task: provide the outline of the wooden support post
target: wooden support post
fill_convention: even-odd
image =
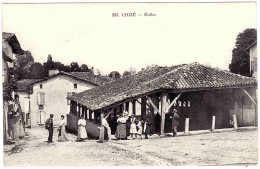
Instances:
[[[212,125],[211,130],[214,131],[215,129],[215,116],[212,116]]]
[[[100,126],[100,131],[99,142],[102,143],[104,142],[104,127],[102,123],[102,118],[104,118],[104,112],[102,109],[100,116],[100,120],[101,118],[100,122],[101,128]]]
[[[233,114],[233,119],[234,129],[237,129],[238,127],[236,114]]]
[[[144,117],[146,114],[146,100],[143,96],[141,99],[141,119],[144,119]]]
[[[163,135],[164,133],[165,119],[166,105],[167,93],[163,92],[161,94],[161,130],[160,134]]]
[[[129,114],[129,102],[126,102],[125,105],[125,112],[126,110]]]
[[[92,121],[92,115],[93,111],[91,110],[89,110],[89,121]]]
[[[185,134],[188,134],[189,130],[189,118],[186,118],[185,121]]]
[[[119,113],[122,114],[123,112],[123,105],[122,103],[119,107]]]
[[[132,112],[135,116],[136,114],[136,100],[133,100],[132,103]]]

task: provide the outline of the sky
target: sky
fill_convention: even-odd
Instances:
[[[93,67],[100,70],[102,74],[107,74],[115,70],[121,73],[133,67],[138,71],[148,65],[155,64],[163,66],[169,66],[179,64],[197,62],[227,70],[232,58],[232,50],[235,46],[236,36],[241,32],[247,28],[257,28],[257,18],[256,3],[252,2],[243,3],[238,3],[102,3],[85,3],[53,4],[2,4],[2,31],[7,32],[15,33],[23,49],[31,51],[35,61],[42,63],[46,61],[49,54],[53,56],[53,61],[59,61],[67,65],[73,61]],[[137,17],[122,17],[122,13],[133,13],[134,11]],[[157,16],[144,16],[144,13],[152,13]],[[121,17],[112,17],[112,13],[118,13]]]

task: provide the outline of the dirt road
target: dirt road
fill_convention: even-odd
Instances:
[[[4,148],[4,165],[7,166],[66,166],[99,166],[103,165],[110,166],[128,166],[132,165],[137,166],[150,166],[189,165],[245,165],[256,164],[258,158],[257,149],[257,130],[254,129],[233,131],[218,133],[214,133],[188,136],[157,138],[145,140],[146,139],[124,140],[112,140],[111,142],[99,143],[95,140],[87,140],[83,142],[67,141],[69,142],[57,142],[57,133],[54,134],[54,143],[49,144],[45,142],[48,134],[44,128],[35,128],[33,129],[28,129],[27,131],[30,137],[24,141],[20,141],[10,152],[10,147],[6,146]],[[76,136],[69,134],[70,140],[75,140]]]

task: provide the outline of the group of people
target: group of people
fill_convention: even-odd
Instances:
[[[141,140],[142,138],[142,134],[145,134],[145,139],[148,139],[148,135],[152,135],[151,128],[151,123],[148,117],[149,116],[146,116],[143,121],[140,117],[136,117],[133,113],[129,119],[128,113],[129,112],[125,111],[121,114],[120,114],[117,120],[117,127],[116,131],[115,136],[118,139],[127,139],[128,136],[131,136],[132,139],[137,139],[138,135]],[[78,121],[78,130],[77,141],[82,141],[88,138],[86,128],[86,121],[82,115]],[[58,129],[59,130],[58,139],[59,142],[69,141],[69,139],[66,133],[64,116],[62,114]],[[174,109],[173,112],[172,119],[172,123],[173,137],[177,136],[177,128],[179,124],[179,120],[180,116],[178,114],[176,109]],[[53,142],[52,140],[53,136],[53,114],[50,114],[50,118],[46,121],[45,125],[46,129],[48,129],[49,132],[48,143]],[[102,120],[101,125],[105,127],[107,131],[108,135],[108,140],[111,140],[111,129],[107,121],[108,120],[106,120],[110,113],[107,116],[102,118]]]
[[[10,101],[8,102],[8,106],[6,107],[8,110],[8,129],[9,127],[8,133],[9,139],[14,140],[18,140],[19,138],[23,138],[25,135],[25,127],[24,114],[22,111],[19,100],[19,96],[16,94],[14,98],[14,101]]]
[[[61,119],[58,128],[58,141],[61,142],[70,141],[70,140],[67,135],[65,125],[66,125],[65,120],[63,115],[61,115]],[[78,121],[78,128],[77,141],[82,141],[86,139],[87,139],[87,132],[85,126],[86,128],[86,122],[82,115],[81,117]],[[53,123],[53,119],[54,115],[52,114],[50,114],[50,118],[47,119],[45,123],[45,127],[49,132],[49,134],[47,142],[49,143],[53,142],[53,129],[54,131]]]
[[[151,122],[150,124],[149,118],[145,118],[142,121],[140,117],[136,117],[133,113],[129,119],[128,112],[126,111],[122,113],[124,114],[120,114],[118,120],[117,118],[117,123],[118,123],[116,131],[115,136],[117,139],[127,139],[128,136],[131,136],[132,139],[134,139],[138,137],[142,139],[142,134],[144,133],[145,135],[145,139],[148,139],[148,135],[152,135],[152,133],[150,128]]]

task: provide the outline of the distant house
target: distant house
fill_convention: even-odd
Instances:
[[[18,54],[23,54],[23,51],[15,34],[3,32],[2,35],[2,73],[3,93],[3,107],[4,105],[3,112],[3,119],[4,127],[3,125],[4,132],[3,130],[4,136],[4,141],[6,141],[8,137],[8,128],[13,124],[8,124],[9,120],[8,113],[8,101],[10,101],[13,99],[12,96],[12,91],[10,88],[10,78],[11,78],[8,73],[8,70],[12,63],[15,55]]]
[[[132,114],[139,116],[143,119],[146,118],[150,119],[151,127],[154,133],[164,134],[172,131],[170,115],[175,108],[180,115],[179,131],[198,130],[208,130],[212,128],[212,122],[215,118],[215,128],[221,128],[232,127],[233,115],[236,115],[239,126],[257,125],[257,97],[255,91],[257,83],[255,78],[238,75],[227,71],[214,68],[196,63],[189,64],[177,65],[169,67],[153,67],[147,70],[141,71],[134,75],[124,77],[106,84],[68,97],[71,102],[71,110],[67,118],[68,129],[77,130],[76,122],[82,114],[87,121],[87,130],[89,135],[93,137],[99,137],[99,132],[100,120],[101,114],[106,115],[110,112],[108,119],[109,124],[113,133],[115,133],[116,127],[116,120],[119,114],[125,110]],[[146,111],[148,107],[151,111]]]
[[[253,77],[255,77],[257,80],[257,42],[254,43],[250,46],[247,48],[248,53],[249,51],[250,59],[250,71]]]
[[[54,114],[54,124],[58,124],[61,115],[65,115],[65,119],[70,110],[70,101],[65,98],[73,94],[99,86],[111,80],[110,78],[101,76],[97,76],[92,73],[88,72],[73,72],[69,73],[65,72],[60,72],[56,70],[49,70],[49,76],[43,79],[36,80],[28,79],[18,81],[18,88],[15,92],[20,96],[20,100],[22,111],[26,113],[26,123],[33,126],[38,125],[44,124],[46,119],[48,118],[50,114]]]

